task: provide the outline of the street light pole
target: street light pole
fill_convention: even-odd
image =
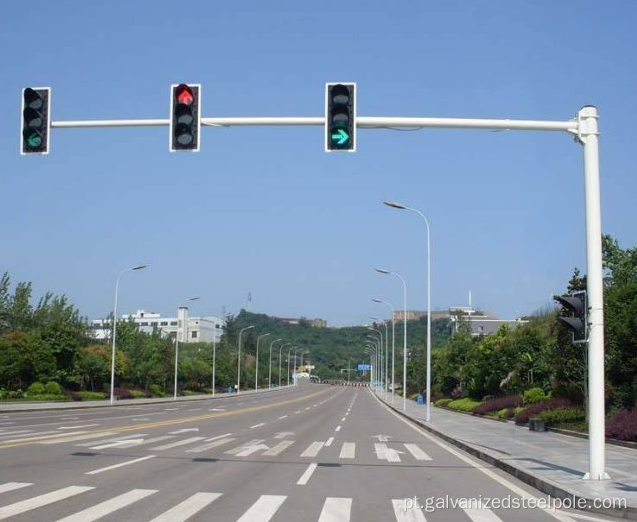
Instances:
[[[259,358],[258,360],[259,352],[259,342],[261,338],[271,335],[270,333],[267,333],[257,337],[256,358],[255,379],[255,391],[258,390],[258,370]]]
[[[118,288],[120,279],[123,274],[129,271],[136,271],[141,270],[147,267],[146,263],[134,267],[128,268],[121,271],[116,278],[114,303],[113,320],[112,350],[111,357],[111,372],[110,395],[110,404],[113,405],[114,401],[114,388],[115,366],[116,344],[117,307],[118,297]]]
[[[390,304],[386,302],[376,298],[372,298],[372,301],[378,303],[383,304],[389,307],[391,311],[392,323],[392,355],[391,366],[392,370],[391,374],[392,392],[391,396],[392,400],[392,405],[394,400],[395,394],[395,326],[394,307]]]
[[[421,217],[424,221],[426,225],[427,239],[427,343],[426,366],[426,421],[429,422],[431,417],[431,411],[430,407],[431,397],[431,254],[430,231],[430,227],[428,219],[420,210],[398,203],[385,200],[384,204],[395,209],[406,210],[412,211]]]
[[[272,386],[271,372],[272,366],[272,350],[273,344],[282,340],[281,338],[275,340],[270,343],[269,354],[269,363],[268,384],[268,389],[271,390]]]
[[[254,324],[244,328],[240,330],[238,342],[238,352],[237,375],[237,394],[241,393],[240,392],[240,380],[241,358],[241,341],[242,333],[247,330],[253,328],[254,328]]]
[[[407,379],[407,296],[407,289],[405,281],[403,277],[395,272],[391,272],[385,269],[376,268],[377,273],[392,275],[399,278],[403,285],[403,309],[404,313],[403,320],[404,325],[403,340],[403,411],[406,411]]]
[[[379,318],[371,316],[370,318],[379,323],[384,324],[385,328],[385,350],[384,365],[385,387],[385,398],[387,398],[388,392],[388,357],[388,326],[386,322]]]
[[[289,350],[288,348],[287,363],[287,377],[286,381],[288,387],[289,386],[290,372],[290,353],[293,347],[294,346],[290,346]]]
[[[279,351],[279,385],[277,386],[281,387],[281,367],[282,351],[283,347],[290,345],[292,344],[290,343],[284,343],[280,346]]]
[[[384,380],[386,380],[386,376],[383,375],[383,349],[382,351],[383,343],[383,335],[381,330],[376,328],[368,327],[368,329],[378,334],[380,339],[379,352],[379,367],[380,387],[382,392],[384,384]]]
[[[173,399],[176,400],[177,398],[177,390],[178,368],[179,340],[179,325],[178,323],[175,339],[175,352],[174,375],[174,395]],[[185,337],[187,342],[187,319],[184,323],[183,328],[186,333]],[[199,299],[199,297],[193,297],[186,300],[186,302],[194,301]],[[178,306],[178,317],[179,315],[179,309],[183,308],[183,304],[182,304]]]

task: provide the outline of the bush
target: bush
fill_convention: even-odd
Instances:
[[[135,398],[144,398],[148,397],[148,394],[146,392],[139,390],[129,390],[131,395]]]
[[[611,416],[606,421],[606,436],[620,440],[637,442],[637,409],[632,409],[628,410],[622,410]]]
[[[576,407],[571,407],[569,408],[557,408],[543,411],[538,414],[538,417],[546,421],[547,424],[553,426],[558,426],[571,423],[584,421],[586,417],[586,413],[582,408]]]
[[[61,387],[58,383],[54,381],[50,381],[45,385],[46,391],[47,394],[58,395],[62,395],[63,391]]]
[[[473,400],[469,398],[462,398],[464,399],[459,399],[452,401],[446,406],[451,409],[468,412],[472,412],[474,408],[481,403]]]
[[[190,390],[183,390],[182,395],[185,396],[193,396],[198,394],[197,392]]]
[[[507,397],[496,398],[489,400],[480,404],[473,409],[473,413],[481,415],[484,415],[490,412],[497,411],[507,408],[513,408],[518,406],[520,402],[520,399],[518,395],[505,396]]]
[[[159,397],[163,397],[164,395],[162,388],[158,385],[156,384],[151,384],[148,388],[149,393],[153,396]]]
[[[536,416],[543,411],[558,408],[569,408],[574,406],[572,402],[566,399],[553,399],[533,404],[526,408],[524,408],[518,411],[515,416],[515,420],[516,424],[526,424],[531,416]]]
[[[523,401],[525,405],[534,404],[546,400],[547,398],[542,388],[536,387],[525,391],[523,395]]]
[[[45,394],[46,393],[46,389],[45,385],[39,382],[34,382],[28,387],[26,392],[28,396],[32,396]]]
[[[121,387],[115,387],[114,390],[114,396],[119,399],[130,399],[134,398],[133,396],[128,389]]]
[[[27,397],[31,400],[38,401],[55,401],[68,400],[71,398],[66,395],[62,395],[50,394],[44,394],[35,395]]]
[[[11,390],[7,392],[6,397],[8,399],[22,399],[26,397],[26,394],[20,389],[16,390]]]
[[[81,391],[79,392],[72,392],[72,396],[74,400],[102,400],[108,398],[108,394],[104,392],[86,391]]]
[[[453,401],[453,399],[449,398],[441,398],[443,399],[439,399],[433,403],[437,407],[447,407],[449,403]]]
[[[499,410],[497,414],[497,417],[501,419],[509,419],[514,417],[515,415],[515,409],[511,408],[504,408],[500,410]]]

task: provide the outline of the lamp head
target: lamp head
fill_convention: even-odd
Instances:
[[[375,270],[380,273],[383,274],[390,274],[390,272],[388,270],[379,268],[376,268]]]
[[[391,201],[384,201],[383,203],[387,206],[394,208],[403,210],[407,208],[407,207],[399,203]]]

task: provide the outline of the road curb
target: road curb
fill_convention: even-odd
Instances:
[[[552,497],[563,499],[575,499],[575,503],[582,499],[586,502],[586,508],[580,510],[586,513],[596,513],[631,520],[637,520],[637,507],[629,506],[624,509],[595,508],[593,504],[594,499],[585,497],[565,487],[547,479],[541,478],[511,464],[505,460],[497,457],[471,444],[458,440],[393,406],[374,394],[377,399],[393,411],[432,434],[476,457],[506,472],[527,484]]]

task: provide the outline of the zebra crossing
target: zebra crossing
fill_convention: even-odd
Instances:
[[[0,521],[33,512],[40,519],[53,520],[46,516],[46,508],[55,504],[63,506],[69,512],[55,522],[91,522],[116,513],[122,519],[127,519],[127,509],[134,508],[136,503],[150,497],[154,498],[153,507],[158,513],[148,512],[147,505],[143,510],[143,516],[137,511],[134,516],[135,520],[147,520],[151,522],[185,522],[195,516],[210,517],[215,513],[214,519],[219,520],[213,504],[224,497],[224,493],[199,491],[193,494],[184,494],[183,499],[170,506],[162,505],[162,496],[157,489],[131,489],[105,499],[96,500],[94,504],[78,510],[72,502],[88,492],[100,492],[95,486],[68,486],[5,504],[1,494],[31,488],[31,483],[8,482],[0,485]],[[285,506],[295,495],[273,494],[264,494],[255,498],[245,499],[246,503],[238,510],[243,512],[223,520],[242,522],[268,522],[276,516],[280,519],[286,519]],[[325,497],[319,509],[305,508],[303,520],[323,522],[349,522],[356,505],[364,506],[364,502],[348,497]],[[386,498],[387,517],[393,512],[396,522],[432,522],[449,519],[449,511],[425,513],[422,509],[408,509],[405,499]],[[501,518],[492,510],[484,508],[458,508],[453,510],[453,520],[476,522],[502,522]]]

